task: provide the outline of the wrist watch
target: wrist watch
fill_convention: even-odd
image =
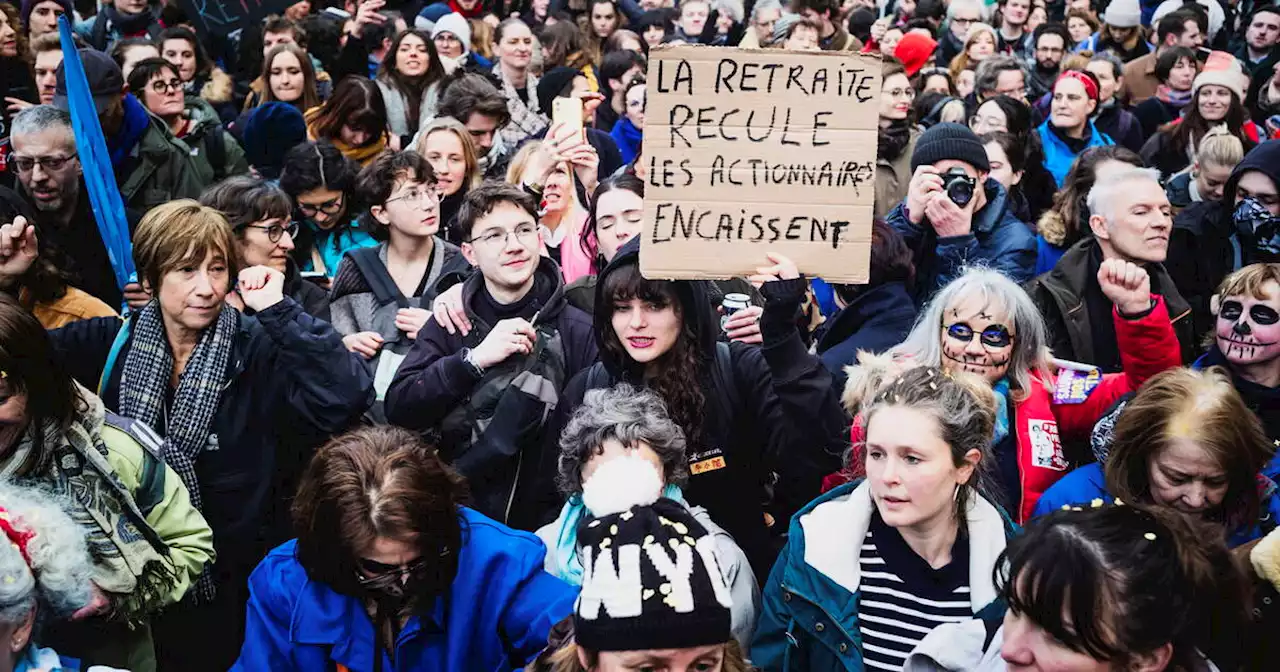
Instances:
[[[463,348],[462,353],[462,358],[464,362],[475,376],[475,377],[480,378],[484,376],[484,369],[474,362],[472,348]]]

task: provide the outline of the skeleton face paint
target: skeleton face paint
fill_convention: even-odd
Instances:
[[[944,310],[941,334],[942,366],[949,371],[962,370],[977,374],[994,384],[1006,375],[1013,352],[1016,334],[1008,316],[1001,311],[983,303],[979,296],[964,299]]]
[[[1231,364],[1239,366],[1253,366],[1280,358],[1280,288],[1272,283],[1263,288],[1267,298],[1260,299],[1250,295],[1240,295],[1223,297],[1219,306],[1216,325],[1216,338],[1217,346]]]

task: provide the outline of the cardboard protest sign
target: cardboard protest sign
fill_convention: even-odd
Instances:
[[[225,37],[243,28],[252,22],[256,23],[272,14],[281,14],[287,8],[299,0],[179,0],[180,5],[191,23],[201,35]]]
[[[642,162],[647,172],[641,267],[644,277],[658,279],[709,279],[748,275],[769,264],[765,253],[773,251],[791,258],[805,274],[836,282],[864,284],[868,281],[881,65],[877,56],[843,52],[807,52],[680,46],[653,50],[650,55]]]

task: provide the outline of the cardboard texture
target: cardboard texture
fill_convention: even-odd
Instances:
[[[642,275],[652,279],[715,279],[750,275],[769,263],[766,254],[773,251],[793,259],[802,273],[834,282],[864,284],[868,281],[881,68],[879,56],[844,52],[799,52],[681,45],[650,52],[642,162],[647,170],[644,227],[640,260]]]

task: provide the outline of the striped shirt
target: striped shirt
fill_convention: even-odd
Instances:
[[[908,655],[931,630],[940,624],[970,620],[974,616],[970,601],[967,536],[958,535],[949,565],[935,570],[912,550],[895,529],[886,525],[876,511],[861,549],[860,562],[861,579],[858,619],[863,645],[863,662],[867,669],[901,671]]]

